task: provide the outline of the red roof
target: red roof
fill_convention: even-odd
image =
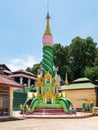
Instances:
[[[11,71],[5,64],[0,64],[0,66],[1,68],[6,70]]]
[[[19,77],[29,78],[33,80],[37,80],[37,76],[34,74],[33,74],[30,72],[20,69],[21,70],[18,70],[14,72],[12,73],[14,74],[11,74],[8,76],[12,78]]]
[[[37,80],[37,78],[30,76],[29,76],[25,74],[14,74],[7,76],[10,78],[21,77],[28,78],[33,80]]]
[[[14,71],[13,74],[17,74],[22,73],[32,76],[36,77],[36,75],[32,73],[22,69],[16,71]]]
[[[18,83],[17,83],[14,81],[6,78],[2,76],[0,76],[0,85],[6,86],[9,87],[14,87],[23,88],[23,86]]]

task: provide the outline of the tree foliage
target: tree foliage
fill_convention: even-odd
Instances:
[[[67,47],[64,47],[59,44],[54,44],[53,49],[54,62],[54,66],[59,68],[58,75],[59,73],[61,77],[64,78],[66,72],[68,67],[68,51],[69,47],[65,46]]]
[[[84,71],[86,67],[93,67],[94,61],[95,63],[96,51],[96,44],[91,37],[87,37],[86,39],[83,39],[79,37],[77,37],[73,39],[71,44],[70,45],[70,54],[69,52],[70,58],[70,66],[73,73],[74,80],[75,79],[76,79],[80,77],[83,77],[84,75]]]
[[[36,64],[34,64],[33,67],[27,67],[26,71],[30,72],[36,75],[37,75],[37,71],[40,67],[40,63]]]
[[[98,63],[98,59],[96,57],[98,52],[98,48],[96,52],[96,44],[91,37],[88,37],[85,39],[79,37],[75,37],[77,38],[74,38],[69,46],[64,46],[66,47],[59,45],[61,44],[54,44],[53,51],[54,49],[54,64],[55,66],[59,66],[59,73],[64,80],[65,78],[65,73],[67,72],[69,76],[69,80],[72,81],[75,79],[80,78],[78,77],[83,77],[87,75],[85,70],[87,67],[89,68],[94,67],[94,63],[96,64]],[[84,72],[85,71],[85,74]],[[89,76],[88,77],[89,79]]]

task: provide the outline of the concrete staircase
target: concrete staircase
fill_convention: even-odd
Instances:
[[[33,114],[38,115],[64,115],[65,113],[62,107],[62,109],[60,108],[36,108],[33,113]]]

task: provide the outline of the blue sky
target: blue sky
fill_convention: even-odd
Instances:
[[[9,68],[13,70],[13,71],[19,69],[24,69],[28,66],[33,66],[33,64],[40,62],[42,59],[42,37],[45,30],[46,25],[46,21],[45,19],[47,11],[47,2],[49,2],[49,10],[51,18],[50,24],[51,26],[51,31],[53,35],[54,39],[54,43],[61,43],[63,46],[68,45],[72,42],[70,41],[77,36],[79,36],[83,38],[87,38],[85,37],[90,36],[95,40],[93,41],[98,42],[98,0],[0,0],[0,63],[2,64],[6,64]]]

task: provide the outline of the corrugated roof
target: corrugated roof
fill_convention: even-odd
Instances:
[[[95,85],[91,83],[78,83],[76,84],[71,84],[67,86],[62,86],[59,90],[59,91],[63,90],[67,90],[78,89],[86,89],[95,88]]]
[[[11,87],[11,86],[14,87],[23,88],[23,86],[16,82],[12,80],[6,78],[2,76],[0,76],[0,85]]]

